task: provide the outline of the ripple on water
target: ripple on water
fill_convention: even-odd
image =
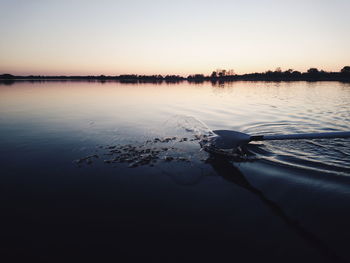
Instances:
[[[292,167],[296,167],[308,170],[312,170],[342,175],[350,175],[350,139],[319,139],[317,140],[304,140],[278,141],[264,142],[255,147],[249,147],[250,150],[261,158],[269,160],[274,163],[287,165]]]

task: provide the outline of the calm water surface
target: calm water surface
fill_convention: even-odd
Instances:
[[[263,258],[275,262],[315,261],[324,262],[350,261],[347,245],[350,241],[350,139],[288,141],[256,143],[248,147],[255,161],[237,163],[213,158],[199,148],[198,141],[190,141],[193,135],[209,129],[229,129],[254,134],[268,134],[343,131],[350,131],[350,84],[334,82],[293,82],[289,83],[237,82],[222,85],[209,83],[197,84],[134,84],[86,82],[17,82],[11,85],[0,85],[0,116],[1,200],[3,215],[3,234],[0,252],[5,256],[14,255],[19,258],[34,258],[38,260],[56,262],[86,258],[167,261],[206,261],[231,262],[235,260],[255,261]],[[151,147],[167,148],[153,166],[147,165],[129,169],[129,163],[105,163],[110,157],[109,148],[118,145],[144,145],[147,141],[170,136],[179,138],[170,142],[155,144]],[[90,165],[85,161],[78,165],[74,160],[97,154]],[[166,155],[185,157],[185,162],[165,161]],[[189,138],[181,143],[180,138]]]

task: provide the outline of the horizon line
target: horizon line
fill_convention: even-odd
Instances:
[[[0,74],[0,77],[7,76],[11,78],[16,77],[22,78],[27,77],[38,77],[42,78],[49,77],[47,78],[60,77],[68,78],[71,77],[107,77],[111,78],[116,77],[130,76],[139,77],[162,77],[164,78],[168,76],[170,77],[189,78],[196,76],[213,77],[213,74],[218,75],[215,77],[232,76],[237,76],[235,77],[257,74],[281,73],[288,74],[292,74],[321,73],[326,74],[350,72],[350,66],[345,66],[339,71],[327,71],[313,67],[309,68],[308,70],[303,72],[298,70],[290,69],[282,71],[281,67],[277,67],[274,71],[268,70],[261,72],[253,72],[240,74],[236,74],[234,70],[232,69],[227,70],[223,69],[217,69],[213,71],[210,75],[206,75],[202,73],[197,73],[189,74],[185,76],[177,74],[156,74],[158,73],[150,74],[141,74],[131,73],[115,75],[95,74],[83,74],[85,75],[77,74],[68,75],[62,74],[55,75],[29,74],[22,74],[20,75],[8,73],[4,73]]]

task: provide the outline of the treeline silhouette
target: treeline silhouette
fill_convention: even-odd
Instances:
[[[239,75],[235,74],[233,70],[221,70],[213,71],[210,76],[205,76],[202,74],[197,74],[188,76],[186,80],[195,82],[210,81],[214,82],[237,81],[241,80],[250,81],[337,81],[350,82],[350,66],[344,66],[340,72],[327,72],[323,70],[319,70],[316,68],[311,68],[305,72],[296,71],[292,69],[289,69],[283,72],[280,67],[273,71],[269,70],[265,72],[261,73],[252,73]]]
[[[246,81],[335,81],[350,82],[350,66],[345,66],[338,72],[329,72],[315,68],[311,68],[305,72],[301,72],[290,69],[283,71],[279,67],[274,71],[269,70],[262,73],[252,73],[239,75],[235,74],[233,70],[223,70],[219,69],[212,72],[211,76],[206,76],[203,74],[195,74],[185,77],[177,75],[168,75],[164,76],[160,75],[139,75],[133,74],[114,76],[107,76],[103,75],[95,76],[39,76],[35,75],[25,76],[17,76],[9,74],[4,74],[0,75],[0,82],[6,83],[10,84],[17,80],[30,80],[34,81],[41,80],[64,80],[99,81],[103,82],[110,81],[117,81],[125,83],[146,83],[150,82],[152,83],[167,82],[172,83],[186,80],[190,82],[198,82],[196,83],[207,81],[216,82],[239,81],[241,80]]]

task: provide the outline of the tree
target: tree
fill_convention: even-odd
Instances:
[[[219,73],[219,77],[222,77],[226,75],[226,70],[221,70]]]
[[[14,76],[10,74],[2,74],[1,76],[0,74],[0,78],[3,79],[10,79],[14,78]]]
[[[293,70],[292,75],[296,77],[296,76],[300,76],[301,74],[301,72],[299,71],[294,71]]]
[[[316,68],[311,68],[306,72],[310,74],[315,74],[319,73],[319,70]]]
[[[350,66],[346,66],[341,69],[341,73],[346,74],[350,74]]]

